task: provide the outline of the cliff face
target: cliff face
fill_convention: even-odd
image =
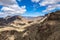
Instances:
[[[17,27],[13,26],[10,26],[2,28],[0,28],[0,40],[60,40],[60,11],[56,11],[58,12],[51,13],[47,15],[46,14],[46,18],[45,16],[42,20],[35,20],[35,21],[24,26],[19,27],[15,26]],[[17,21],[18,23],[18,20],[16,20]],[[20,22],[21,21],[19,21],[19,22]],[[15,23],[16,23],[16,22],[15,21]]]

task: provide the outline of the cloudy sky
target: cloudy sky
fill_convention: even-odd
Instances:
[[[48,13],[58,11],[56,10],[60,10],[60,0],[0,0],[0,16],[3,17],[9,15],[16,15],[29,16],[42,16]]]

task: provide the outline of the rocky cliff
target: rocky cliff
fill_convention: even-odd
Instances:
[[[5,26],[0,28],[0,40],[60,40],[60,11],[57,11],[46,15],[43,19],[39,20],[41,19],[35,20],[32,21],[34,22],[29,21],[32,23],[28,23],[28,20],[26,23],[26,19],[24,23],[26,24],[23,26],[19,26],[24,24],[21,24],[21,19],[19,17],[19,20],[15,20],[12,22],[10,23],[9,21],[10,24],[9,25],[5,25]],[[13,17],[13,19],[14,19],[14,18]],[[10,18],[10,20],[11,20],[11,19]],[[3,21],[3,23],[4,23],[4,22]],[[17,25],[16,26],[16,24],[17,24]],[[18,24],[19,24],[19,25],[18,26]]]

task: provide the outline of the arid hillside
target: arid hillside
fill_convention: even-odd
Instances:
[[[18,16],[8,17],[4,18],[0,18],[0,40],[60,40],[60,11],[55,11],[57,12],[54,12],[47,14],[42,18],[40,17],[34,19],[36,20],[28,20],[22,17]]]

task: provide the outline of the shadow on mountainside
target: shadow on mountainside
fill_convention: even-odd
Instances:
[[[48,17],[41,23],[36,23],[29,26],[27,26],[23,29],[26,29],[23,31],[11,30],[1,31],[0,29],[0,40],[60,40],[60,11],[59,11],[45,15]],[[16,27],[16,29],[17,29],[17,28]]]

